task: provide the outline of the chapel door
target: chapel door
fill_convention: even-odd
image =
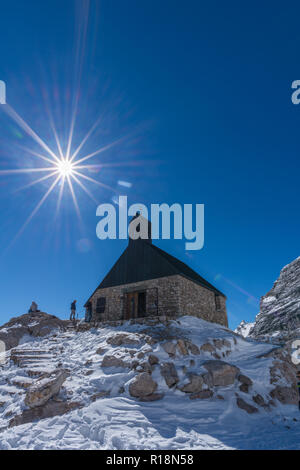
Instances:
[[[137,317],[138,307],[138,293],[136,292],[132,292],[127,294],[127,305],[125,318],[126,320]]]

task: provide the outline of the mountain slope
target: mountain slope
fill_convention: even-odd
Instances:
[[[298,420],[297,393],[295,389],[295,371],[286,352],[256,341],[243,339],[226,328],[192,317],[183,317],[178,321],[153,325],[127,323],[119,326],[80,331],[84,325],[76,331],[57,332],[44,338],[37,338],[12,350],[1,370],[0,395],[0,449],[80,449],[163,449],[300,448],[300,429]],[[59,393],[52,395],[44,405],[30,408],[25,403],[30,391],[35,400],[35,390],[52,379],[54,372],[69,371]]]

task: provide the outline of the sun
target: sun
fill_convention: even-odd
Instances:
[[[66,177],[72,176],[74,173],[75,168],[73,163],[65,158],[63,158],[57,163],[57,167],[58,173],[61,177],[65,178]]]

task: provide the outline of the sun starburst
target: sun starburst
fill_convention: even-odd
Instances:
[[[81,152],[83,147],[98,125],[98,120],[93,126],[73,153],[71,152],[74,129],[74,122],[72,121],[68,140],[66,146],[66,153],[64,154],[62,150],[62,145],[59,139],[53,122],[51,122],[51,127],[54,133],[57,151],[53,151],[50,147],[17,113],[10,105],[4,105],[5,111],[42,149],[41,153],[35,151],[29,148],[22,148],[27,152],[42,161],[44,166],[29,168],[21,168],[5,170],[0,171],[0,176],[19,174],[41,174],[45,173],[45,175],[23,186],[20,190],[33,186],[45,181],[50,180],[50,186],[37,204],[16,235],[12,242],[16,240],[24,230],[57,186],[60,185],[55,216],[57,217],[61,204],[64,192],[67,187],[71,195],[76,212],[79,218],[81,218],[80,209],[74,187],[74,184],[81,188],[89,197],[94,203],[98,202],[89,189],[85,186],[84,181],[110,191],[117,192],[114,188],[85,174],[86,170],[92,170],[99,169],[103,166],[109,166],[109,164],[86,164],[86,161],[95,157],[110,149],[114,146],[120,143],[123,139],[119,139],[94,151],[86,155]]]

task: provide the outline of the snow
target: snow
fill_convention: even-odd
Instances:
[[[243,320],[240,324],[234,331],[242,336],[246,338],[247,337],[249,336],[250,331],[255,324],[255,322],[250,322],[248,323]]]
[[[126,363],[131,358],[130,354],[142,352],[147,356],[151,350],[149,344],[143,341],[136,345],[113,346],[107,343],[108,337],[121,332],[128,332],[138,336],[146,327],[142,325],[127,325],[94,329],[87,332],[77,333],[72,331],[42,338],[21,346],[22,351],[47,351],[48,359],[40,359],[43,370],[51,371],[58,366],[70,369],[70,375],[64,384],[60,397],[85,404],[82,408],[74,410],[64,415],[14,427],[8,429],[6,414],[23,412],[25,391],[10,383],[14,380],[28,380],[26,370],[12,364],[2,366],[0,384],[0,402],[7,402],[0,409],[0,449],[109,449],[113,450],[152,449],[300,449],[300,419],[297,407],[279,405],[270,411],[260,408],[259,413],[250,415],[237,407],[235,391],[249,403],[249,395],[241,392],[234,385],[217,389],[224,399],[190,400],[187,394],[168,388],[159,371],[159,366],[155,367],[152,377],[158,384],[158,391],[165,394],[163,399],[155,402],[141,402],[131,397],[128,390],[130,382],[137,373],[127,368],[101,368],[103,356],[95,353],[98,348],[106,349],[104,353],[121,357]],[[174,322],[172,328],[180,329],[181,334],[198,346],[216,339],[227,339],[231,344],[231,353],[225,360],[239,367],[241,371],[253,380],[255,392],[266,398],[272,387],[269,383],[269,368],[272,363],[271,357],[256,358],[274,348],[268,344],[242,338],[225,328],[193,317],[182,317],[179,323]],[[201,372],[203,360],[213,359],[208,352],[198,356],[177,356],[174,360],[180,380],[184,381],[184,366],[192,372]],[[161,362],[171,360],[159,341],[152,346],[151,354],[155,354]],[[110,392],[108,397],[97,398],[93,403],[92,396],[101,392]],[[196,365],[189,365],[192,357]],[[86,362],[92,360],[92,365]]]

